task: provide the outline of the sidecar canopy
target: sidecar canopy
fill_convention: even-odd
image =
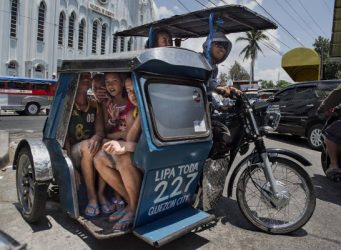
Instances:
[[[218,7],[201,10],[181,15],[177,15],[157,21],[139,26],[116,33],[119,36],[135,36],[148,37],[150,27],[167,29],[172,34],[173,38],[196,38],[206,36],[210,33],[209,22],[210,16],[213,12],[216,23],[218,29],[225,34],[255,30],[276,29],[277,25],[268,19],[245,7],[240,5],[227,5]]]

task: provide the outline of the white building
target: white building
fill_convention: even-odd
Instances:
[[[142,38],[126,38],[113,36],[118,31],[150,22],[154,19],[153,0],[0,0],[0,75],[10,75],[45,78],[52,78],[52,74],[57,71],[57,60],[72,59],[89,55],[115,53],[115,52],[141,49],[144,45]]]

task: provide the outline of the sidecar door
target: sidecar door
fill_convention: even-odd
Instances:
[[[135,69],[132,74],[138,100],[143,132],[135,150],[134,159],[137,166],[143,169],[144,175],[135,222],[134,234],[155,246],[160,246],[172,240],[213,219],[214,217],[191,206],[198,182],[202,173],[204,163],[212,146],[212,141],[206,94],[204,85],[211,69],[202,55],[188,50],[172,48],[159,48],[146,51],[135,62]]]

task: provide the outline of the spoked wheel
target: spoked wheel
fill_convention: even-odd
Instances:
[[[240,209],[248,221],[263,231],[274,234],[285,234],[297,230],[307,223],[314,211],[316,202],[313,186],[309,176],[301,166],[287,159],[279,157],[274,157],[271,159],[272,165],[272,170],[279,193],[277,197],[272,193],[269,182],[267,182],[262,165],[254,165],[249,167],[244,170],[238,182],[237,189],[237,198]]]
[[[37,184],[34,179],[33,166],[31,153],[28,148],[23,148],[20,152],[18,157],[18,161],[16,173],[16,179],[17,193],[20,206],[20,210],[25,220],[31,223],[37,222],[43,217],[45,210],[45,206],[47,195],[47,184]]]

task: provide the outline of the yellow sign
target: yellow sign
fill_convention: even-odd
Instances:
[[[93,3],[89,3],[89,8],[94,11],[103,15],[110,17],[110,18],[114,18],[114,13],[100,6]]]

